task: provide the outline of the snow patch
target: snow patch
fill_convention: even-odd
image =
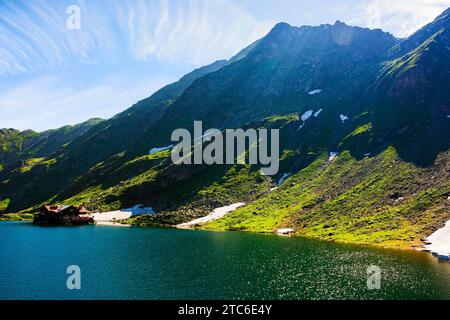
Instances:
[[[299,131],[305,126],[307,121],[313,116],[314,112],[314,110],[307,110],[302,116],[301,114],[301,120],[304,122],[299,126],[300,127],[296,130]]]
[[[277,186],[280,186],[288,177],[292,175],[292,173],[285,173],[280,179],[277,184]]]
[[[170,146],[162,147],[152,148],[149,152],[150,155],[158,153],[164,151],[171,149],[175,146],[173,145],[168,145]]]
[[[130,212],[126,212],[119,210],[115,211],[105,212],[100,213],[96,213],[92,214],[94,221],[99,222],[107,222],[123,220],[129,219],[132,215],[132,213]]]
[[[317,118],[323,110],[323,108],[320,109],[316,112],[314,113],[314,117]]]
[[[433,255],[437,256],[450,257],[450,221],[448,221],[445,226],[437,231],[427,238],[428,243],[425,247],[425,249],[433,253]]]
[[[245,203],[241,202],[239,203],[233,204],[228,206],[217,208],[210,214],[207,216],[185,223],[177,225],[176,227],[182,229],[188,229],[193,227],[197,225],[200,225],[217,220],[223,217],[227,214],[245,205]]]
[[[123,209],[122,211],[127,212],[131,212],[133,216],[145,215],[150,214],[156,214],[156,212],[150,207],[144,207],[144,206],[140,204],[133,207],[127,209]]]
[[[322,91],[322,89],[316,89],[308,92],[309,95],[313,95],[320,94]]]
[[[108,222],[115,221],[124,220],[128,219],[133,216],[137,216],[145,214],[155,214],[155,211],[150,207],[145,208],[143,205],[136,205],[136,206],[126,209],[119,210],[107,212],[101,212],[92,214],[94,221],[99,222]]]
[[[330,152],[329,158],[328,161],[332,161],[337,157],[339,153],[337,152]]]
[[[340,117],[340,119],[342,122],[343,123],[348,120],[349,120],[349,117],[345,115],[341,114]]]
[[[301,116],[301,120],[304,122],[305,122],[312,116],[314,111],[313,110],[309,110],[307,111]]]
[[[279,229],[275,232],[279,235],[286,236],[284,235],[289,235],[295,232],[296,231],[292,228],[286,228],[282,229]]]

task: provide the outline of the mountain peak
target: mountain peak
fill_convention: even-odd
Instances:
[[[20,131],[13,128],[0,128],[0,135],[14,133],[20,133]]]
[[[420,29],[407,38],[402,40],[397,47],[393,48],[393,50],[389,54],[391,58],[399,57],[416,48],[432,37],[439,32],[443,31],[448,34],[450,31],[450,7],[442,13],[433,21]]]
[[[435,21],[441,20],[442,19],[446,19],[450,18],[450,7],[448,8],[435,19]]]
[[[272,44],[276,42],[279,43],[288,43],[288,39],[292,37],[295,33],[296,32],[293,31],[298,29],[298,27],[294,27],[289,24],[285,22],[280,22],[275,25],[266,36],[261,39],[261,42],[271,43]]]
[[[292,28],[293,27],[289,24],[285,22],[281,22],[277,23],[273,28],[272,31],[284,30]]]
[[[346,26],[346,23],[344,22],[339,21],[341,20],[337,20],[334,25],[335,26],[342,26],[340,25],[345,26]]]
[[[279,22],[281,23],[277,23],[271,30],[268,35],[271,35],[276,36],[285,32],[286,31],[291,30],[293,27],[289,24],[285,22]]]

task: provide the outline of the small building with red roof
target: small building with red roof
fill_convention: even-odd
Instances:
[[[83,206],[54,205],[45,205],[40,208],[39,213],[35,214],[34,217],[33,223],[40,225],[77,225],[88,224],[93,222],[93,218],[89,215],[89,211]]]

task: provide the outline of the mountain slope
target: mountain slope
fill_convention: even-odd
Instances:
[[[320,101],[328,96],[342,97],[340,101],[330,103],[328,110],[324,111],[323,118],[330,122],[317,143],[319,149],[332,143],[334,132],[343,128],[338,120],[338,108],[349,108],[348,104],[366,85],[368,80],[359,81],[357,87],[353,86],[346,88],[345,83],[352,77],[359,78],[368,76],[367,67],[376,62],[381,61],[382,56],[396,41],[393,37],[380,31],[349,27],[341,23],[313,28],[296,28],[281,24],[276,26],[267,37],[257,42],[221,68],[202,77],[195,81],[170,105],[160,119],[146,131],[133,147],[143,154],[151,147],[168,145],[171,132],[180,127],[190,128],[195,120],[202,119],[205,127],[238,127],[253,122],[260,122],[270,115],[299,111],[304,112],[311,107],[307,105],[313,102],[320,106]],[[98,174],[91,173],[90,178],[80,180],[62,194],[61,199],[74,197],[87,186],[98,186]],[[117,178],[117,170],[126,171],[119,167],[130,160],[123,155],[121,160],[113,160],[106,170],[102,168],[102,172],[109,172]],[[321,69],[326,70],[327,74],[321,75],[315,84],[308,83],[317,63],[324,63]],[[324,97],[313,97],[307,92],[314,89],[313,85],[327,87]],[[268,49],[273,46],[278,47],[285,44],[287,36],[292,42],[287,45],[288,51]],[[375,38],[381,51],[375,53],[367,49]],[[158,193],[150,195],[147,201],[160,202],[164,195]],[[346,77],[335,82],[329,79],[341,77],[348,66],[353,66],[355,71],[346,73]],[[167,208],[168,203],[179,202],[169,199],[157,209]],[[325,56],[316,63],[318,52]],[[333,59],[334,67],[329,66],[329,59]],[[123,176],[118,182],[124,182],[128,177]],[[129,200],[132,196],[127,196],[122,202]],[[310,44],[310,39],[315,39],[316,43]],[[282,57],[276,57],[280,52],[284,53]],[[302,160],[297,160],[300,169]],[[160,177],[166,171],[161,170]],[[145,189],[153,189],[149,185]],[[178,178],[173,184],[179,183]]]
[[[194,82],[174,103],[158,124],[152,129],[151,134],[157,143],[165,143],[174,128],[190,128],[195,119],[202,119],[205,126],[221,128],[240,126],[249,123],[262,120],[268,116],[298,111],[302,112],[313,106],[330,105],[329,109],[343,109],[351,107],[377,71],[377,64],[381,63],[384,53],[397,42],[391,35],[378,31],[347,26],[337,22],[334,26],[324,25],[317,27],[305,27],[297,28],[284,24],[279,24],[264,38],[256,43],[244,57]],[[325,89],[321,95],[312,97],[307,92],[320,88]],[[147,143],[151,138],[149,133],[144,139]],[[375,50],[370,47],[375,46]]]
[[[326,155],[319,156],[315,161],[287,180],[280,189],[263,197],[220,220],[204,227],[209,229],[271,232],[277,228],[294,227],[298,235],[323,239],[396,246],[411,244],[419,245],[421,240],[442,226],[450,217],[450,97],[448,90],[450,83],[450,10],[447,10],[433,22],[389,50],[377,76],[369,87],[370,91],[362,100],[367,106],[368,113],[359,117],[366,123],[344,138],[335,151],[342,151],[335,160],[328,160]]]
[[[395,141],[396,148],[401,149],[401,154],[404,159],[426,165],[431,164],[439,152],[450,149],[448,117],[450,113],[450,93],[448,89],[450,85],[450,13],[448,9],[434,21],[403,41],[389,52],[389,59],[385,64],[377,82],[372,104],[377,105],[374,116],[378,124],[376,129],[378,136]]]
[[[280,188],[239,209],[222,219],[204,226],[205,229],[222,230],[235,230],[257,232],[272,232],[279,228],[294,228],[297,235],[328,240],[368,244],[377,244],[402,247],[414,245],[419,246],[421,241],[442,226],[450,219],[450,152],[442,153],[431,168],[424,168],[402,161],[393,147],[376,156],[357,160],[347,150],[330,162],[327,155],[322,155],[312,164],[286,180]]]
[[[166,110],[172,99],[174,99],[197,78],[216,70],[226,63],[226,61],[218,61],[210,65],[198,69],[185,76],[177,82],[163,88],[150,97],[137,103],[132,107],[110,119],[100,123],[84,134],[76,138],[60,152],[48,158],[43,165],[37,165],[31,170],[10,176],[0,184],[0,193],[6,198],[11,199],[8,210],[18,211],[40,203],[48,202],[52,198],[71,185],[74,181],[91,167],[117,154],[125,154],[127,161],[132,159],[138,155],[143,155],[133,148],[134,141],[140,137],[145,130],[154,124]]]
[[[86,133],[93,127],[103,121],[102,119],[91,119],[82,123],[72,126],[65,126],[58,129],[44,131],[39,133],[31,130],[21,131],[13,129],[0,129],[0,162],[10,170],[22,165],[24,161],[30,158],[43,158],[48,157],[70,142]]]

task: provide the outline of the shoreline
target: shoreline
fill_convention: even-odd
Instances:
[[[427,242],[421,242],[417,240],[406,242],[386,244],[341,241],[337,240],[331,242],[339,244],[345,244],[363,246],[376,248],[389,249],[424,252],[434,256],[443,255],[450,256],[450,219],[442,228],[426,238]],[[198,229],[203,230],[201,227],[205,224],[219,219],[245,205],[246,204],[242,202],[214,209],[209,215],[182,224],[167,226],[179,229]],[[124,219],[110,220],[96,220],[94,225],[103,226],[128,227],[132,227],[132,224],[124,224],[120,222],[129,218]],[[208,231],[214,231],[227,232],[234,231],[258,234],[273,235],[277,234],[274,232],[263,232],[239,230],[220,230],[208,229]],[[95,213],[92,215],[101,215],[108,214],[117,218],[116,212],[121,217],[131,214],[120,210],[102,213]],[[329,241],[325,239],[301,236],[294,233],[287,236],[293,238],[302,238],[314,240]],[[6,221],[28,222],[32,222],[32,219],[19,219],[12,218],[8,219],[0,219],[0,222]]]
[[[371,247],[375,249],[384,249],[406,251],[425,252],[427,251],[420,249],[424,246],[420,247],[416,241],[407,242],[396,245],[361,242],[354,242],[339,240],[335,240],[331,241],[327,239],[311,237],[307,237],[302,235],[293,234],[285,235],[279,235],[276,231],[272,232],[263,232],[243,230],[238,230],[208,229],[204,229],[200,226],[197,230],[216,232],[237,232],[262,235],[275,236],[281,238],[292,238],[305,239],[325,242],[346,245],[352,245],[366,247]],[[194,228],[188,228],[191,229],[196,229]]]
[[[119,221],[115,222],[101,221],[95,223],[96,226],[107,226],[124,227],[130,227],[133,225],[129,224],[123,224]]]

